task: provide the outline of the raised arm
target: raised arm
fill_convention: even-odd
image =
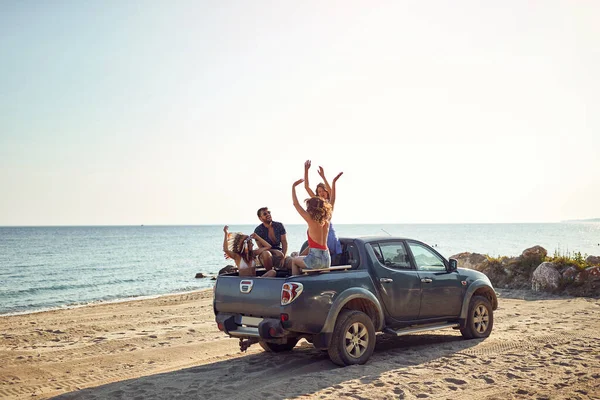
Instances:
[[[324,170],[323,167],[319,166],[318,174],[320,175],[322,179],[326,189],[329,193],[331,198],[332,191],[332,189],[331,187],[325,176]],[[331,204],[331,201],[330,202]]]
[[[232,252],[228,249],[228,236],[229,234],[227,225],[225,225],[223,229],[224,233],[223,250],[227,256],[235,260],[238,255]]]
[[[303,179],[299,179],[293,183],[292,192],[293,204],[296,209],[301,216],[308,222],[311,218],[309,214],[303,209],[298,200],[296,192],[296,186],[303,182],[304,181]]]
[[[312,190],[309,185],[308,173],[311,165],[311,161],[307,160],[304,165],[305,166],[304,177],[304,185],[307,192],[311,197],[315,197],[315,194]]]
[[[253,253],[255,256],[260,254],[265,251],[270,249],[272,246],[256,233],[253,233],[249,236],[252,238],[257,242],[258,248],[259,249],[254,250]]]
[[[327,191],[328,191],[330,195],[329,202],[333,208],[335,204],[336,195],[335,191],[336,181],[340,178],[343,173],[344,172],[340,172],[334,179],[332,183],[333,183],[333,187],[331,187],[325,176],[324,170],[323,167],[319,166],[319,170],[318,172],[321,177],[322,178]]]
[[[336,183],[343,173],[344,172],[340,172],[333,180],[332,185],[332,189],[330,197],[330,203],[333,209],[335,203],[336,197]]]

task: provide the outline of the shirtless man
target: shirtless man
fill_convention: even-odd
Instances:
[[[262,265],[268,271],[274,267],[279,268],[283,266],[286,257],[288,245],[285,228],[283,224],[272,220],[271,213],[266,206],[257,210],[257,215],[262,223],[255,228],[254,232],[272,246],[270,249],[261,253],[259,257]]]

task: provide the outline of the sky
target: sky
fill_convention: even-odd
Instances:
[[[330,181],[339,171],[344,173],[338,182],[333,223],[490,223],[547,222],[600,217],[600,23],[600,2],[588,1],[377,1],[186,1],[182,0],[28,1],[5,0],[0,3],[0,225],[136,225],[255,224],[258,207],[269,206],[275,219],[289,224],[304,223],[292,205],[292,182],[303,177],[305,160],[312,160],[309,183],[313,189],[320,180],[316,168],[321,165]],[[298,198],[308,197],[300,184]]]

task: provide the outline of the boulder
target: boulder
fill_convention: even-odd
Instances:
[[[583,269],[574,265],[545,262],[548,253],[542,246],[534,246],[525,250],[517,257],[507,257],[491,258],[482,254],[466,252],[456,254],[450,257],[456,259],[459,267],[472,269],[485,273],[496,288],[526,289],[530,288],[535,291],[542,291],[558,293],[575,296],[600,297],[600,257],[593,256],[587,257],[586,262],[591,265],[598,264],[598,265]]]
[[[561,276],[554,263],[548,262],[542,262],[534,271],[532,275],[531,284],[532,290],[536,291],[553,291],[557,290],[560,286],[561,280]]]
[[[600,265],[600,256],[593,256],[591,255],[586,258],[585,262],[589,265],[595,266],[596,265]]]
[[[594,280],[592,281],[600,280],[600,266],[594,266],[596,267],[591,267],[586,269],[587,277],[588,280]]]
[[[595,297],[600,297],[600,266],[595,266],[584,270],[580,270],[579,274],[576,277],[574,282],[565,286],[565,294],[574,296]]]
[[[202,273],[200,272],[196,274],[195,277],[196,278],[203,278],[207,277]]]
[[[535,246],[524,250],[520,256],[505,261],[505,268],[507,275],[510,279],[513,288],[522,288],[530,286],[533,272],[544,262],[547,252],[542,246]]]
[[[586,270],[580,270],[579,274],[575,277],[574,283],[578,284],[582,284],[588,281],[588,269],[584,269]]]
[[[505,274],[506,274],[509,279],[516,277],[518,277],[517,268],[515,268],[520,262],[520,258],[518,257],[502,257],[501,259],[500,257],[500,262],[503,268]]]
[[[572,266],[570,266],[562,272],[562,276],[563,282],[568,283],[570,283],[575,282],[580,274],[580,269],[576,267]]]
[[[463,252],[452,256],[450,258],[456,259],[458,263],[458,267],[463,268],[472,269],[480,271],[483,269],[483,264],[487,261],[487,257],[484,255],[476,253]]]
[[[228,265],[220,270],[219,269],[218,275],[229,273],[237,272],[237,268],[235,266],[231,265]]]
[[[538,245],[535,246],[527,249],[526,249],[522,252],[521,257],[521,258],[525,259],[538,260],[542,261],[546,258],[547,254],[547,250],[542,247]]]

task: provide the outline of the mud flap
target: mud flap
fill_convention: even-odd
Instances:
[[[326,350],[329,346],[331,341],[332,335],[332,333],[327,333],[323,332],[313,336],[312,343],[315,348],[322,350]]]

